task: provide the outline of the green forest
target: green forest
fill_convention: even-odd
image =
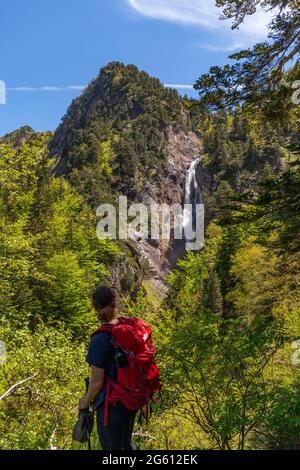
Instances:
[[[55,132],[38,133],[26,126],[0,138],[0,339],[6,346],[7,362],[0,360],[0,449],[70,450],[84,448],[72,440],[72,431],[77,418],[77,401],[84,392],[84,378],[90,373],[85,360],[91,333],[99,326],[91,305],[91,293],[101,283],[115,286],[120,290],[123,314],[141,317],[151,325],[163,386],[163,399],[154,405],[150,423],[136,422],[134,438],[141,449],[199,449],[228,450],[266,449],[300,449],[300,332],[300,100],[293,83],[300,83],[298,2],[274,0],[258,1],[216,0],[237,28],[259,2],[280,10],[271,27],[268,41],[230,56],[230,65],[213,67],[194,84],[200,98],[182,97],[136,67],[116,62],[108,64],[72,104]],[[168,157],[168,132],[170,128],[194,133],[201,142],[203,170],[207,176],[203,189],[206,212],[205,246],[200,252],[188,251],[166,278],[165,296],[151,287],[151,269],[137,258],[134,247],[123,241],[97,238],[96,208],[102,202],[115,204],[122,193],[133,202],[146,183],[151,186],[165,168]],[[96,430],[93,437],[93,448],[99,448]]]

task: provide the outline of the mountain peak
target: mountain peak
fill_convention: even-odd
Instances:
[[[58,175],[71,173],[75,168],[80,170],[87,165],[98,165],[101,152],[101,144],[105,142],[110,144],[114,158],[113,172],[118,177],[131,177],[137,168],[147,172],[160,167],[165,158],[165,150],[167,142],[168,126],[173,125],[183,126],[186,122],[186,116],[177,91],[165,88],[157,78],[150,77],[146,72],[140,70],[134,65],[125,65],[119,62],[112,62],[101,69],[97,78],[93,80],[80,97],[73,101],[55,134],[50,146],[50,155],[59,157],[55,171]]]
[[[21,146],[28,141],[35,135],[35,131],[29,126],[24,126],[12,132],[7,134],[0,138],[0,143],[3,144],[9,144],[16,148],[20,147]]]

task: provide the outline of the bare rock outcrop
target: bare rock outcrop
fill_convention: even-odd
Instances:
[[[153,180],[148,181],[143,191],[139,194],[138,201],[150,207],[151,203],[162,204],[167,204],[171,206],[174,204],[183,204],[185,179],[187,171],[192,161],[198,158],[203,153],[202,143],[194,132],[185,132],[178,128],[169,127],[168,132],[168,159],[162,172]],[[138,256],[145,260],[148,264],[153,277],[164,283],[164,278],[176,265],[179,259],[183,257],[185,253],[185,244],[184,240],[175,240],[171,238],[170,240],[138,240],[136,244]]]

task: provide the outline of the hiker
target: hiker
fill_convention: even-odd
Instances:
[[[99,286],[92,296],[93,305],[101,326],[92,336],[87,357],[87,361],[91,368],[91,379],[86,396],[79,401],[79,409],[87,409],[92,403],[97,416],[97,428],[102,450],[134,450],[136,447],[132,440],[135,418],[138,410],[146,404],[146,421],[148,417],[149,402],[153,397],[154,392],[160,390],[159,372],[154,361],[154,348],[151,341],[151,328],[139,318],[129,319],[117,316],[119,302],[117,291],[111,287]]]

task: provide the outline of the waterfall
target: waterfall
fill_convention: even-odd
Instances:
[[[183,227],[185,231],[189,227],[191,227],[194,233],[196,230],[196,204],[203,204],[203,200],[201,191],[198,184],[196,176],[196,171],[199,164],[202,158],[198,158],[192,162],[187,172],[185,182],[185,186],[184,203],[185,207],[183,219]],[[195,239],[190,239],[185,234],[186,244],[186,249],[189,250],[193,243]],[[192,206],[192,210],[187,209],[187,205]]]

